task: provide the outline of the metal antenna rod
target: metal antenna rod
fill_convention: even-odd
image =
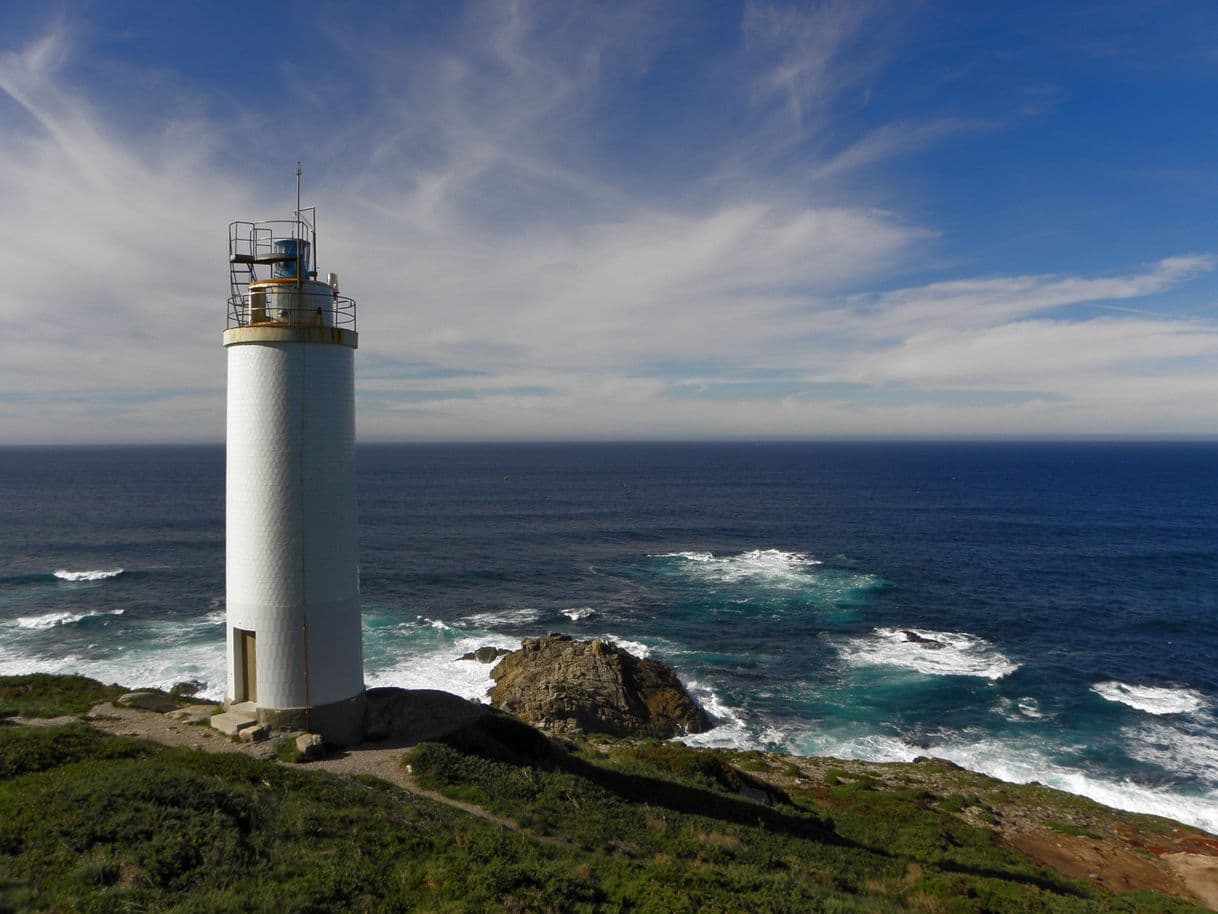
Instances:
[[[296,178],[296,210],[295,214],[297,224],[296,228],[298,239],[296,247],[296,283],[298,290],[302,285],[302,261],[300,248],[303,231],[301,224],[301,209],[300,205],[301,195],[301,162],[297,161],[295,174]]]

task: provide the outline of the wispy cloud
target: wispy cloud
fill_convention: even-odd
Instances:
[[[782,101],[792,121],[803,126],[811,116],[823,116],[831,101],[845,88],[862,80],[879,64],[879,60],[867,45],[860,46],[855,40],[865,24],[876,10],[878,4],[865,0],[827,0],[811,4],[786,4],[751,2],[744,7],[743,28],[746,41],[758,62],[754,85],[759,101],[776,96]]]
[[[306,159],[306,194],[320,206],[320,256],[360,304],[360,432],[365,438],[626,437],[978,434],[1147,429],[1202,427],[1218,413],[1198,392],[1218,374],[1213,321],[1171,317],[1156,302],[1215,266],[1210,255],[1175,256],[1108,275],[986,275],[910,285],[900,280],[942,242],[934,224],[856,201],[845,178],[986,127],[973,118],[941,113],[846,126],[843,142],[825,140],[845,93],[865,94],[889,53],[875,5],[830,2],[796,7],[749,3],[713,67],[747,77],[739,97],[726,90],[708,144],[658,183],[612,161],[604,122],[623,118],[679,31],[666,7],[485,3],[439,13],[426,35],[330,20],[335,79],[291,98],[296,114],[282,132],[253,131],[264,95],[219,114],[178,86],[158,92],[156,112],[120,127],[112,112],[130,100],[98,96],[72,66],[84,53],[63,21],[1,56],[0,243],[8,254],[0,317],[22,334],[6,337],[0,367],[0,415],[9,440],[220,439],[223,427],[224,228],[231,219],[282,215],[295,158]],[[657,149],[689,140],[663,122],[646,126]],[[282,163],[282,187],[265,180]]]

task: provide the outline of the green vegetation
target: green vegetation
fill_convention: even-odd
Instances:
[[[969,824],[955,811],[987,802],[963,776],[953,792],[937,793],[915,783],[892,786],[841,768],[821,782],[801,769],[782,790],[761,780],[757,772],[794,763],[653,742],[601,742],[565,752],[523,724],[498,718],[457,731],[442,743],[422,743],[405,760],[419,785],[483,809],[479,817],[366,776],[352,780],[239,755],[173,750],[99,734],[80,723],[58,727],[0,726],[0,911],[311,912],[345,911],[676,912],[748,911],[894,912],[1181,912],[1199,909],[1147,892],[1112,894],[1055,873],[997,842],[991,829]]]
[[[279,761],[289,763],[296,763],[304,760],[304,756],[298,751],[294,737],[285,737],[280,739],[276,740],[274,747],[276,757]]]
[[[1098,836],[1087,828],[1069,823],[1051,821],[1047,823],[1048,827],[1060,833],[1072,836],[1078,836],[1092,838],[1097,838]]]
[[[29,675],[0,677],[0,718],[16,716],[45,718],[68,715],[83,715],[96,703],[115,699],[128,690],[118,685],[105,685],[92,679],[75,675],[33,674]]]

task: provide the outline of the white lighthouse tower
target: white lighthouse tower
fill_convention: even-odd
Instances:
[[[360,741],[364,700],[354,472],[354,353],[357,346],[355,302],[339,294],[336,274],[317,280],[315,208],[299,209],[299,167],[295,220],[231,223],[229,239],[232,290],[223,342],[227,352],[227,474],[226,507],[227,704],[229,713],[273,727],[304,729],[343,745]]]

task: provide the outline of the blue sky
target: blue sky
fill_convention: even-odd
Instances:
[[[1218,7],[1209,2],[999,3],[502,3],[463,4],[9,4],[0,15],[0,231],[5,253],[0,307],[10,329],[0,346],[0,440],[6,443],[213,441],[222,439],[227,223],[290,214],[296,160],[304,162],[304,202],[318,204],[320,269],[338,272],[360,308],[357,396],[362,440],[1022,437],[1213,437],[1218,429],[1217,239]]]

